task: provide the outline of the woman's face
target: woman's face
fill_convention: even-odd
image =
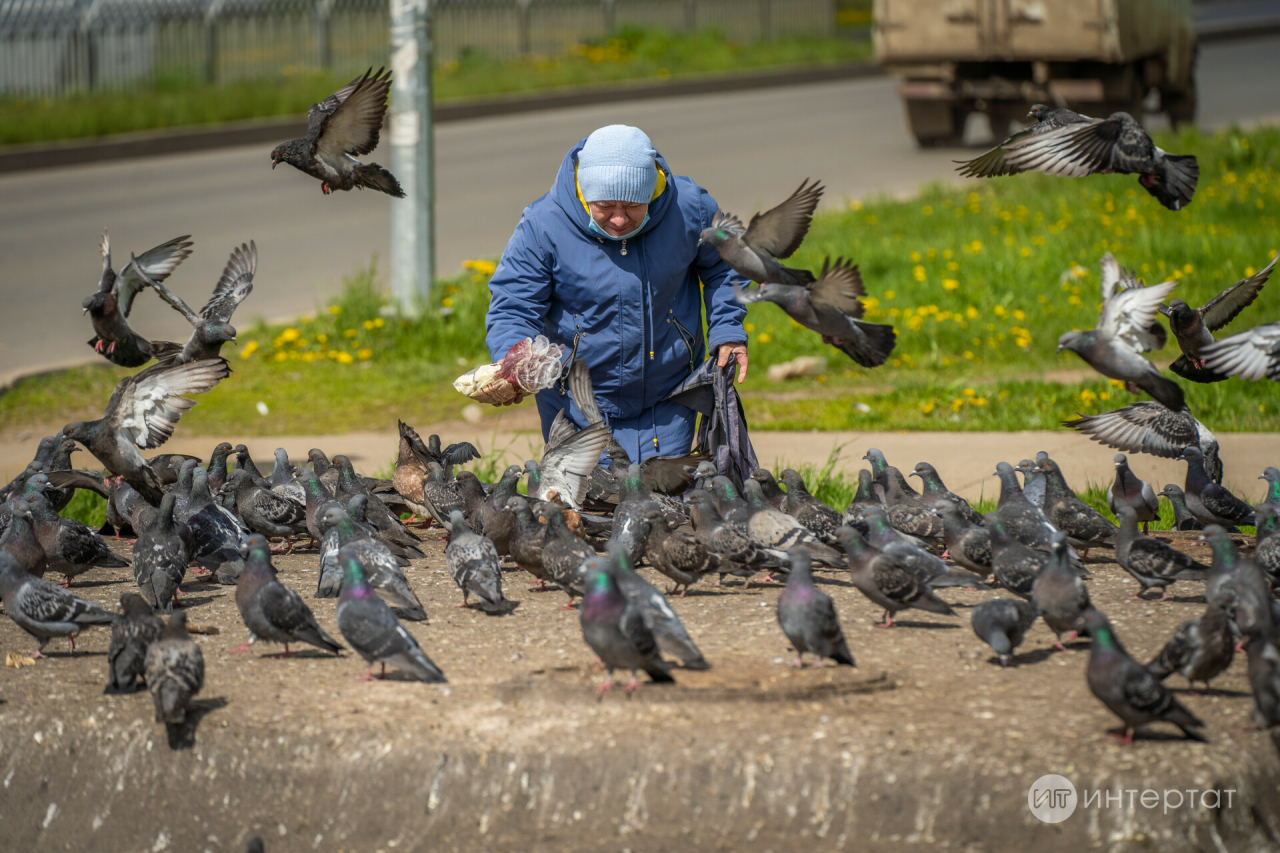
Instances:
[[[637,229],[643,222],[649,207],[649,203],[632,203],[620,201],[595,201],[588,204],[593,219],[599,227],[611,236],[620,237]]]

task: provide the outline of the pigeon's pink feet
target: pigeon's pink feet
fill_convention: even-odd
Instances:
[[[332,191],[327,182],[322,182],[321,186],[322,192],[326,196],[332,193]]]
[[[74,654],[75,652],[74,634],[69,634],[67,638],[69,645],[70,654]]]
[[[47,659],[47,656],[42,653],[41,649],[37,649],[31,656],[31,660]]]
[[[472,605],[465,601],[454,606],[459,609],[468,608]]]
[[[1131,729],[1125,729],[1123,733],[1114,731],[1107,733],[1107,737],[1113,740],[1120,745],[1131,745],[1133,742],[1135,730]]]
[[[372,671],[373,663],[370,663],[366,673],[363,677],[358,678],[356,682],[366,682],[379,680],[385,678],[385,663],[381,663],[381,674],[378,676],[373,676]]]
[[[949,548],[945,548],[940,558],[945,560],[951,558],[949,551]]]
[[[109,354],[113,353],[116,346],[116,343],[113,341],[107,346],[106,351]]]
[[[635,674],[633,674],[630,680],[622,688],[628,695],[638,689],[639,686]]]
[[[1052,645],[1052,650],[1057,651],[1065,651],[1065,648],[1061,640],[1057,640],[1053,646]]]
[[[1238,641],[1235,646],[1234,652],[1240,654],[1245,654],[1245,643],[1242,641]]]
[[[286,659],[291,656],[291,652],[287,643],[284,644],[285,650],[283,654],[278,657],[281,659]]]
[[[612,688],[612,681],[611,677],[606,677],[606,679],[594,688],[595,695],[598,701],[602,698],[603,694]]]
[[[1069,643],[1074,642],[1079,637],[1078,631],[1072,629],[1064,642]]]
[[[789,666],[796,668],[802,668],[803,664],[802,657],[798,656],[794,661],[789,662]]]
[[[101,353],[104,351],[104,342],[99,338],[95,344],[94,348],[96,352]]]
[[[245,643],[229,652],[231,654],[238,654],[243,653],[248,651],[251,645],[247,640]]]
[[[873,623],[873,627],[882,628],[891,628],[897,626],[891,619],[885,619],[883,622]]]
[[[572,600],[570,600],[567,604],[557,609],[560,611],[574,610],[576,609]]]

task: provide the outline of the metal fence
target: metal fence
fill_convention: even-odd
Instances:
[[[559,55],[577,43],[598,38],[626,24],[678,31],[715,28],[731,39],[750,42],[795,34],[827,35],[836,30],[835,0],[0,0],[0,94],[48,97],[75,91],[136,88],[169,79],[214,83],[269,78],[318,69],[353,75],[367,67],[387,64],[389,2],[430,2],[437,61],[447,61],[470,49],[494,58]]]

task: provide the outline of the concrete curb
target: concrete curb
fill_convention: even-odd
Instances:
[[[728,92],[872,77],[884,74],[884,70],[872,61],[825,66],[780,69],[654,81],[648,81],[440,103],[435,106],[435,120],[441,123],[495,116],[609,103],[621,100],[642,100],[721,92]],[[0,147],[0,173],[76,165],[139,157],[190,152],[234,146],[273,143],[301,135],[306,129],[306,116],[257,119],[213,125],[115,135],[104,138]]]

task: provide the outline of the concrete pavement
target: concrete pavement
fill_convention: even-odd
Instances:
[[[255,291],[238,322],[306,313],[340,285],[342,278],[374,257],[388,258],[389,201],[378,194],[353,192],[324,198],[313,180],[293,171],[268,169],[268,145],[12,174],[0,179],[0,291],[8,310],[0,315],[0,373],[57,364],[86,355],[91,329],[77,306],[97,284],[97,235],[107,226],[120,258],[182,233],[193,233],[197,250],[170,281],[180,294],[203,302],[233,245],[256,238],[261,256]],[[725,208],[746,214],[789,193],[804,176],[822,177],[829,188],[827,204],[880,193],[910,193],[923,181],[950,178],[958,151],[917,151],[906,131],[893,80],[879,79],[594,106],[460,122],[438,128],[438,272],[452,275],[464,259],[498,255],[525,205],[545,191],[567,146],[597,126],[616,121],[644,126],[674,168],[708,186]],[[1280,39],[1273,37],[1203,47],[1200,62],[1201,119],[1205,127],[1280,115]],[[183,320],[156,299],[141,298],[134,310],[137,327],[154,338],[185,336]],[[980,137],[982,121],[970,130]]]

